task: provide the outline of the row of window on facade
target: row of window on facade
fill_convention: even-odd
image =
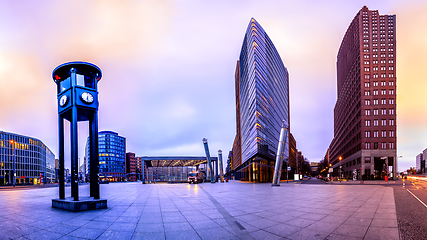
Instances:
[[[362,41],[365,43],[369,43],[369,39],[366,39],[366,38]],[[372,42],[377,42],[378,40],[378,38],[374,38],[373,37]],[[386,39],[384,38],[380,38],[380,40],[381,42],[385,42]],[[393,38],[388,38],[389,43],[390,42],[393,42]]]
[[[394,130],[389,130],[388,133],[389,133],[387,136],[387,130],[382,130],[381,133],[381,137],[385,138],[386,137],[394,137],[395,135],[395,134]],[[380,131],[373,131],[373,136],[371,137],[378,138],[379,136]],[[371,136],[371,131],[365,131],[365,136],[366,138],[370,138]]]
[[[374,87],[378,86],[379,81],[378,83],[378,81],[373,81],[372,84]],[[370,87],[370,82],[365,82],[364,85],[366,87]],[[386,86],[386,81],[381,81],[380,84],[381,82],[381,86]],[[388,84],[389,82],[389,86],[394,86],[394,81],[389,81]]]
[[[380,109],[373,109],[372,111],[374,116],[375,116],[379,115],[379,111]],[[365,109],[365,116],[370,116],[371,114],[371,109]],[[382,115],[387,115],[387,109],[381,109],[381,116]],[[391,112],[390,110],[390,114],[391,114],[393,113],[394,115],[394,111]]]
[[[373,125],[374,126],[379,126],[378,123],[379,125],[379,121],[378,119],[374,119],[373,121],[372,119]],[[382,119],[381,122],[381,126],[387,126],[387,121],[386,119]],[[393,119],[389,119],[389,126],[394,126],[395,122],[395,120]],[[365,126],[369,127],[370,125],[371,127],[371,120],[365,120]]]
[[[370,99],[365,99],[365,105],[370,107],[371,103]],[[374,99],[373,101],[373,105],[379,105],[379,99]],[[381,104],[387,104],[387,103],[386,99],[381,99]],[[389,104],[394,104],[394,99],[389,99]],[[390,114],[394,114],[394,109],[389,109]],[[385,111],[381,113],[384,115],[386,110],[384,109],[382,110]]]
[[[380,62],[382,64],[386,64],[386,60],[385,59],[381,59]],[[393,64],[394,62],[394,60],[393,59],[389,59],[388,62],[389,64]],[[369,60],[365,60],[364,63],[365,65],[369,65],[370,64]],[[378,64],[378,60],[372,60],[373,65],[374,64]]]
[[[377,89],[373,90],[372,91],[372,95],[377,96],[381,93],[381,95],[387,95],[387,90],[385,89],[381,89],[380,91]],[[365,96],[369,96],[371,95],[371,91],[369,90],[365,90],[364,93]],[[389,89],[388,94],[390,95],[394,95],[394,89]],[[389,104],[394,104],[394,99],[392,98],[389,99]],[[385,103],[386,99],[382,99],[382,104],[387,104]],[[374,106],[375,104],[375,99],[374,101]],[[376,100],[378,100],[377,98]]]
[[[370,57],[370,55],[368,54],[364,54],[364,59],[369,59]],[[374,54],[376,53],[372,54],[373,59],[374,58],[378,58],[378,54]],[[385,55],[387,54],[383,53],[379,55],[381,56],[380,57],[384,58],[387,56]],[[391,53],[389,53],[388,56],[389,57],[391,58],[395,56]]]
[[[387,144],[386,142],[382,142],[380,146],[378,142],[374,142],[372,145],[370,142],[366,142],[365,145],[365,149],[371,149],[372,146],[372,149],[393,149],[395,148],[395,146],[394,142],[390,142]],[[380,147],[381,145],[381,148]]]
[[[380,70],[384,71],[386,70],[386,66],[382,66],[381,65]],[[369,67],[365,67],[364,70],[365,72],[369,72],[370,70],[370,68]],[[376,66],[375,66],[371,69],[374,71],[378,71],[378,67]],[[387,70],[394,70],[394,67],[393,66],[389,66],[389,69]]]
[[[383,74],[372,74],[372,78],[386,78],[387,76],[387,74],[385,73],[381,73]],[[364,77],[366,79],[370,79],[370,75],[369,74],[365,74]],[[389,73],[388,76],[390,78],[394,77],[394,73]]]

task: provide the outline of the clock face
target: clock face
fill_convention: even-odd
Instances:
[[[59,100],[59,104],[62,108],[68,101],[68,96],[67,95],[63,95]]]
[[[81,94],[81,98],[85,103],[89,103],[88,104],[93,102],[94,100],[94,98],[92,94],[88,92],[84,92]]]

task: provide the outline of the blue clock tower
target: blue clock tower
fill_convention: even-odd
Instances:
[[[100,68],[93,64],[85,62],[69,62],[61,65],[54,69],[52,76],[57,86],[58,118],[59,144],[59,199],[52,199],[52,207],[73,211],[79,211],[103,208],[107,208],[107,199],[100,199],[98,176],[99,163],[98,144],[98,96],[97,85],[103,75]],[[79,198],[78,183],[78,124],[79,121],[89,121],[90,167],[90,197]],[[70,122],[71,138],[71,198],[65,198],[64,169],[64,118]]]

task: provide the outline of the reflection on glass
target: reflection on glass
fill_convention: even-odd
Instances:
[[[76,74],[77,85],[80,86],[85,86],[84,80],[85,76],[84,75]]]
[[[59,92],[62,92],[66,90],[71,87],[70,83],[70,79],[68,76],[68,78],[60,82],[59,87],[60,87]]]

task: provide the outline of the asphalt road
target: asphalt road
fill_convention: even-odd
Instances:
[[[398,181],[400,184],[393,185],[395,199],[397,218],[400,235],[400,238],[404,240],[409,239],[427,239],[427,181],[414,178],[408,178],[408,180]]]

